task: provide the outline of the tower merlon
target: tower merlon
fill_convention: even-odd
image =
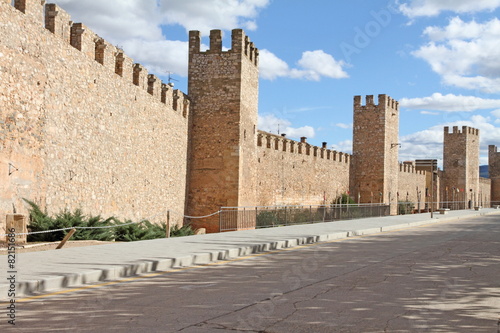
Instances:
[[[228,52],[241,54],[248,58],[255,66],[258,66],[259,56],[259,50],[255,47],[254,43],[250,41],[248,37],[242,29],[233,29],[231,37],[231,49],[228,51],[223,51],[223,32],[220,30],[210,30],[210,48],[205,52],[200,52],[201,42],[201,33],[198,31],[189,31],[189,55],[201,53],[215,54]]]
[[[96,53],[97,48],[97,44],[105,41],[82,23],[74,23],[71,27],[71,33],[70,42],[72,46],[79,50],[89,58],[93,60],[97,60]]]
[[[161,93],[161,88],[162,82],[157,76],[153,74],[149,74],[147,78],[148,80],[148,90],[147,88],[148,93],[155,97],[156,98],[160,99]]]
[[[378,104],[375,104],[374,99],[374,95],[365,95],[365,104],[362,103],[362,97],[358,95],[354,97],[354,108],[362,110],[362,107],[370,106],[374,106],[381,107],[388,109],[399,110],[399,102],[389,96],[385,94],[378,94]]]
[[[183,117],[187,119],[187,117],[189,114],[190,101],[187,95],[186,95],[181,91],[177,89],[176,88],[173,92],[173,108],[175,111],[179,111]]]
[[[360,107],[362,102],[361,101],[361,96],[357,95],[355,96],[354,97],[354,105],[355,109],[356,107]]]
[[[200,53],[201,41],[201,36],[200,31],[189,31],[189,54]]]
[[[13,0],[13,4],[16,9],[27,15],[31,17],[38,22],[43,24],[44,16],[43,17],[44,10],[45,0]]]
[[[220,30],[211,30],[210,33],[210,49],[206,52],[213,53],[221,53],[222,51],[222,31]]]
[[[374,96],[372,95],[366,95],[366,106],[369,106],[374,105]]]
[[[173,91],[172,86],[162,82],[161,85],[161,102],[172,106],[173,98]]]
[[[116,68],[116,63],[117,57],[116,59],[117,50],[116,46],[113,45],[104,39],[98,36],[94,39],[95,47],[95,52],[94,59],[99,63],[110,70],[110,71],[115,72]]]
[[[148,81],[147,76],[148,78],[148,72],[146,68],[142,65],[136,62],[133,66],[133,84],[140,87],[145,90],[147,90],[148,85]]]
[[[445,126],[444,129],[444,134],[447,135],[457,134],[462,135],[470,135],[479,136],[480,132],[479,129],[474,128],[467,126],[462,126],[462,127],[461,131],[458,126],[453,126],[452,132],[450,134],[449,130],[449,126]]]
[[[256,66],[258,65],[259,53],[258,48],[256,48],[253,42],[251,42],[249,38],[242,29],[233,29],[231,39],[232,37],[231,52],[236,53],[240,53],[244,55],[252,61]]]
[[[71,28],[73,23],[70,15],[56,4],[47,4],[45,12],[45,27],[50,31],[70,44]]]

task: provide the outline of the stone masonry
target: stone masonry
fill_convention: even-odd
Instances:
[[[103,40],[81,24],[69,25],[69,15],[56,5],[48,5],[45,19],[40,1],[18,1],[29,15],[2,1],[0,9],[0,222],[9,213],[26,213],[24,198],[34,201],[53,214],[65,209],[82,208],[83,213],[134,219],[151,218],[155,221],[164,221],[169,208],[176,223],[181,223],[184,212],[187,163],[187,139],[189,112],[189,102],[182,92],[173,90],[143,70],[139,73],[134,72],[133,61],[116,48]]]
[[[479,198],[479,130],[464,125],[461,130],[456,126],[454,126],[452,132],[449,131],[449,127],[444,127],[444,145],[443,162],[444,174],[442,186],[449,191],[455,188],[462,193],[467,193],[466,197],[466,201],[470,201],[475,205]]]
[[[386,95],[378,95],[378,104],[374,103],[373,96],[366,96],[366,104],[362,105],[360,96],[354,96],[354,117],[353,150],[351,182],[350,187],[353,194],[360,197],[364,203],[373,201],[373,196],[382,196],[382,202],[391,204],[391,214],[396,214],[397,208],[398,178],[393,176],[399,173],[398,151],[399,147],[398,141],[399,121],[399,109],[398,102]]]
[[[255,177],[255,168],[251,167],[255,159],[258,89],[258,51],[239,28],[232,31],[232,48],[228,51],[222,51],[222,31],[213,29],[210,34],[210,49],[205,52],[200,52],[200,33],[192,30],[189,35],[189,70],[188,87],[192,104],[190,136],[190,155],[191,159],[186,210],[188,216],[203,216],[218,211],[222,206],[230,207],[254,205],[256,198]],[[203,226],[210,232],[218,231],[218,215],[203,221]],[[196,225],[196,220],[192,222]]]
[[[500,204],[500,154],[496,145],[489,145],[489,176],[491,180],[491,201],[498,205]]]
[[[309,144],[306,137],[299,141],[257,130],[259,51],[241,29],[232,30],[230,50],[223,51],[221,30],[211,30],[209,51],[201,51],[201,34],[197,30],[189,33],[188,95],[173,89],[117,48],[80,23],[73,23],[69,14],[56,5],[37,0],[0,0],[0,234],[6,229],[3,216],[27,212],[23,198],[34,201],[52,213],[79,208],[88,214],[134,219],[149,218],[156,222],[164,221],[168,209],[175,223],[182,223],[184,215],[199,216],[209,215],[224,207],[328,204],[344,193],[349,193],[356,203],[389,203],[392,215],[397,212],[398,201],[418,201],[430,189],[429,173],[416,167],[414,162],[398,163],[399,103],[386,95],[379,95],[377,105],[370,94],[363,105],[360,96],[354,97],[353,155]],[[436,179],[438,192],[445,188],[462,188],[475,204],[487,203],[491,199],[500,200],[500,158],[495,146],[490,147],[490,170],[492,181],[479,178],[479,131],[470,127],[454,128],[451,134],[446,126],[444,144],[444,169]],[[208,232],[219,232],[219,217],[215,215],[204,219],[187,219],[196,227],[206,227]]]

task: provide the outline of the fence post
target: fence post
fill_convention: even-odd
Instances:
[[[222,232],[223,228],[222,230],[222,221],[223,217],[222,216],[223,214],[222,207],[220,207],[219,212],[219,232]]]
[[[166,238],[170,238],[170,212],[168,209],[167,213],[167,217],[166,234]]]
[[[60,243],[56,248],[57,249],[61,249],[72,236],[76,231],[76,229],[72,228],[66,235]]]
[[[287,206],[284,207],[285,213],[285,225],[288,225],[287,220]]]
[[[16,234],[23,233],[27,233],[27,226],[28,216],[20,214],[6,214],[6,234],[9,234],[11,229],[14,229]],[[25,244],[27,241],[27,235],[16,235],[15,239],[17,244]],[[6,243],[8,243],[8,236],[6,236]]]
[[[255,229],[257,229],[258,222],[257,219],[258,213],[258,209],[256,205],[255,210]]]

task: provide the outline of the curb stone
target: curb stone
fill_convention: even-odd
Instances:
[[[201,252],[174,258],[156,260],[152,259],[145,259],[142,263],[118,265],[72,274],[65,274],[51,277],[38,280],[29,280],[16,283],[16,298],[52,292],[69,288],[76,288],[91,284],[115,281],[147,274],[163,272],[185,267],[191,267],[224,260],[229,260],[258,253],[262,253],[294,247],[302,245],[319,243],[333,240],[358,236],[369,235],[411,227],[483,216],[488,215],[500,214],[500,212],[473,213],[461,216],[453,216],[430,218],[420,221],[404,223],[393,225],[347,231],[342,231],[331,233],[252,244],[218,251]],[[0,289],[0,300],[4,300],[9,288],[7,284],[1,284]]]

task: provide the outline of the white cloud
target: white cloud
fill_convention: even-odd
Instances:
[[[495,93],[500,92],[500,63],[498,59],[500,55],[498,44],[500,37],[500,21],[496,18],[482,24],[473,21],[465,22],[458,18],[452,18],[447,27],[429,27],[425,29],[424,33],[431,41],[411,54],[428,62],[432,69],[441,76],[444,83],[448,85],[468,89],[477,89],[489,93]]]
[[[426,115],[439,115],[439,114],[438,112],[424,111],[426,110],[422,111],[419,113]]]
[[[451,94],[443,95],[439,93],[435,93],[430,96],[421,98],[401,98],[400,103],[401,107],[413,109],[420,109],[451,112],[470,112],[483,109],[500,108],[500,99],[484,99],[479,97],[458,95]]]
[[[297,128],[292,127],[291,122],[285,119],[279,118],[272,114],[268,114],[261,116],[260,114],[258,117],[258,129],[271,133],[278,134],[286,133],[287,137],[297,139],[301,137],[314,138],[315,136],[315,131],[313,127],[309,126],[304,126]]]
[[[271,52],[265,49],[259,50],[259,69],[261,78],[269,80],[273,80],[279,77],[285,77],[289,75],[290,70],[288,65],[286,62],[279,58]]]
[[[304,78],[315,81],[319,81],[322,76],[332,78],[337,78],[337,79],[350,77],[342,68],[346,65],[344,61],[338,61],[334,59],[334,57],[321,50],[316,50],[314,51],[307,51],[302,54],[302,58],[298,61],[298,65],[303,69],[292,69],[291,77]]]
[[[444,126],[448,126],[451,132],[453,126],[457,126],[461,129],[462,125],[480,129],[480,135],[481,163],[486,163],[485,157],[488,153],[488,145],[497,144],[500,142],[500,127],[497,127],[492,123],[490,118],[479,115],[475,115],[466,120],[462,120],[434,126],[426,130],[407,135],[400,138],[402,145],[399,155],[401,160],[429,159],[433,158],[442,159],[443,151],[443,140]]]
[[[335,124],[334,125],[334,126],[344,129],[352,129],[353,125],[353,124],[337,123]]]
[[[248,30],[254,30],[258,27],[255,21],[260,10],[264,8],[269,4],[269,0],[191,0],[187,1],[171,0],[160,0],[161,10],[164,16],[164,23],[169,24],[178,24],[182,26],[187,30],[198,30],[207,35],[211,29],[218,29],[229,30],[242,27]]]
[[[158,75],[164,75],[168,71],[187,76],[188,46],[187,42],[169,40],[163,35],[162,26],[170,24],[179,24],[187,30],[199,30],[206,34],[213,28],[229,30],[235,28],[243,27],[248,30],[255,30],[257,26],[255,20],[260,10],[268,6],[269,0],[192,0],[188,1],[166,0],[151,1],[137,0],[109,0],[105,1],[97,0],[53,0],[72,16],[73,22],[81,22],[87,26],[93,31],[111,43],[124,49],[128,56],[145,66],[149,71]]]
[[[343,152],[348,154],[352,154],[352,140],[345,140],[335,144],[334,144],[331,146],[333,150],[340,151],[338,152]]]
[[[129,39],[141,39],[150,41],[163,39],[162,33],[160,25],[163,19],[158,11],[158,7],[155,1],[131,0],[109,0],[105,1],[97,0],[87,0],[83,1],[75,0],[51,0],[50,2],[57,4],[70,14],[74,22],[80,22],[90,27],[96,33],[100,35],[113,44],[120,44]]]
[[[410,18],[414,18],[424,16],[436,16],[445,11],[449,11],[457,13],[473,13],[483,11],[490,11],[494,10],[500,6],[500,0],[473,0],[475,1],[467,0],[412,0],[399,5],[399,9],[402,13]]]
[[[264,49],[260,51],[260,74],[263,79],[273,80],[279,77],[285,77],[297,79],[304,79],[314,81],[320,81],[322,77],[340,79],[350,77],[343,69],[347,64],[343,61],[338,61],[331,55],[326,53],[322,50],[308,51],[303,52],[301,59],[297,62],[298,68],[290,68],[287,63],[268,50]]]
[[[455,17],[450,20],[448,25],[444,28],[433,26],[428,27],[424,30],[424,34],[432,41],[438,41],[458,39],[473,39],[486,36],[497,37],[500,31],[500,21],[496,18],[484,24],[477,23],[476,21],[465,22],[458,17]]]
[[[498,110],[491,111],[491,114],[496,118],[500,118],[500,109],[496,109]]]
[[[148,41],[136,39],[130,39],[123,42],[123,47],[126,51],[127,55],[135,59],[140,59],[140,63],[146,67],[149,71],[158,75],[166,75],[168,71],[183,76],[187,76],[188,46],[188,42],[163,40],[155,41]]]
[[[127,54],[157,75],[164,75],[167,70],[183,76],[187,76],[187,42],[169,40],[163,35],[162,26],[179,25],[188,30],[200,30],[204,36],[212,29],[230,30],[234,28],[243,28],[247,30],[257,30],[256,19],[260,11],[269,5],[270,0],[192,0],[188,1],[170,0],[147,1],[141,0],[88,0],[84,1],[74,0],[53,0],[71,14],[74,22],[82,22],[108,41],[124,49]],[[260,72],[263,79],[273,80],[282,77],[319,81],[322,77],[333,78],[347,78],[347,74],[343,69],[345,62],[334,60],[334,57],[321,50],[305,51],[294,69],[268,50],[260,50]]]

